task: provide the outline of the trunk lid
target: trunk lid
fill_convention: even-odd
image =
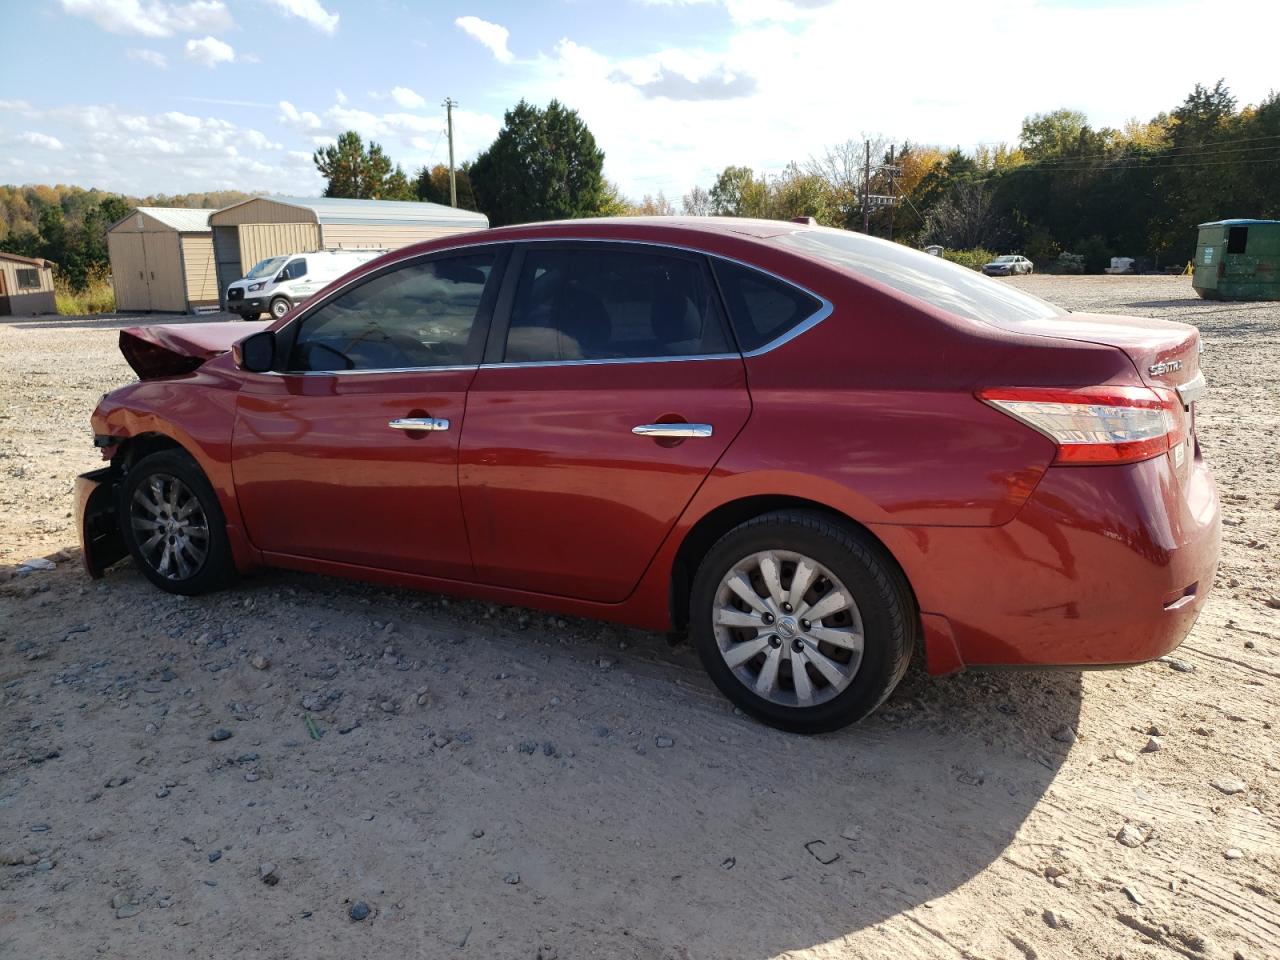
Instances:
[[[1199,371],[1199,333],[1195,326],[1161,319],[1095,314],[1072,313],[1050,318],[1030,321],[1022,320],[1008,326],[1013,331],[1118,347],[1130,358],[1143,382],[1148,386],[1172,388],[1192,383]]]
[[[119,346],[124,358],[143,381],[190,373],[209,360],[228,352],[236,342],[267,327],[271,321],[244,322],[240,321],[156,325],[125,328],[120,331]]]

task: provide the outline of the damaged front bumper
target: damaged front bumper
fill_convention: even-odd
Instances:
[[[81,475],[75,481],[75,503],[77,525],[81,542],[83,563],[90,577],[96,579],[101,578],[106,568],[125,557],[128,553],[116,514],[116,486],[120,478],[117,470],[107,467]]]

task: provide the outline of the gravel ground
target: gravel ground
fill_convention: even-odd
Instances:
[[[1280,535],[1280,464],[1277,453],[1280,304],[1234,305],[1198,301],[1183,278],[1029,278],[1012,281],[1071,308],[1175,318],[1201,326],[1210,391],[1200,408],[1200,436],[1223,493],[1227,525],[1220,578],[1198,626],[1172,661],[1113,672],[975,673],[934,680],[915,670],[886,706],[856,729],[810,740],[776,733],[735,714],[704,677],[691,651],[649,634],[506,608],[292,574],[261,575],[217,596],[188,600],[159,594],[126,563],[95,584],[79,570],[71,514],[70,479],[95,465],[86,420],[99,394],[131,377],[113,342],[124,320],[54,319],[0,323],[0,955],[18,958],[347,957],[610,958],[920,957],[1257,958],[1280,956],[1280,833],[1277,822],[1280,620],[1276,553]],[[18,575],[17,563],[43,555],[56,569]]]

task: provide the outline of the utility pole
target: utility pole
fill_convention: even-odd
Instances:
[[[863,233],[869,233],[870,208],[869,199],[870,169],[870,141],[866,139],[865,144],[864,178],[862,203],[863,209]]]
[[[889,150],[889,197],[895,198],[895,175],[896,171],[895,162],[895,151],[896,145],[891,144]],[[889,203],[889,207],[890,211],[889,216],[888,235],[887,239],[893,241],[895,213],[896,204],[895,199],[891,199]]]
[[[455,208],[457,207],[457,196],[453,133],[452,114],[452,108],[458,104],[451,97],[447,97],[443,104],[446,108],[447,114],[447,129],[449,161],[450,205]]]

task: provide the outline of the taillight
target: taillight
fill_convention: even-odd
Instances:
[[[1179,444],[1186,436],[1185,411],[1176,393],[1162,388],[1112,386],[1081,388],[994,388],[977,391],[978,398],[1051,439],[1057,444],[1056,462],[1064,464],[1123,464],[1149,459],[1163,454]]]

